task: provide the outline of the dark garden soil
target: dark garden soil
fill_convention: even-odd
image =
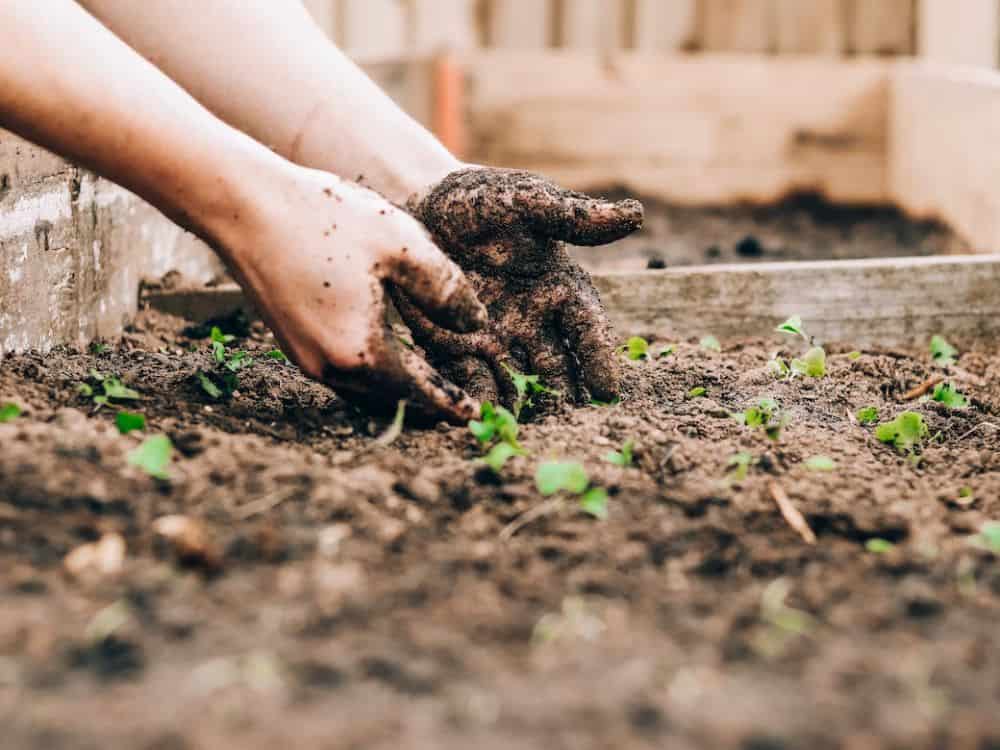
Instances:
[[[767,370],[773,340],[725,342],[720,354],[683,342],[663,360],[628,362],[628,390],[620,405],[557,410],[522,427],[527,456],[511,460],[500,479],[475,461],[481,450],[463,427],[408,428],[389,448],[375,442],[387,425],[359,415],[289,365],[261,356],[273,345],[259,327],[233,343],[258,357],[230,401],[212,401],[191,377],[211,365],[207,341],[175,319],[146,312],[126,337],[100,353],[67,350],[9,357],[0,364],[0,402],[17,401],[25,413],[0,428],[0,747],[178,750],[246,748],[840,748],[1000,748],[1000,651],[996,647],[1000,578],[996,556],[973,543],[984,522],[1000,515],[1000,359],[996,344],[963,353],[951,379],[973,402],[963,411],[901,397],[935,373],[926,351],[866,351],[856,359],[832,344],[828,378],[776,381]],[[117,434],[113,408],[93,412],[76,388],[92,368],[117,375],[142,394],[150,434],[168,434],[178,448],[167,481],[152,479],[126,460],[143,436]],[[606,522],[582,514],[570,499],[529,521],[543,502],[531,479],[540,459],[578,459],[611,495]],[[887,419],[909,407],[923,414],[934,436],[914,462],[879,442],[851,416],[870,404]],[[792,419],[775,444],[729,417],[766,394],[777,398]],[[779,514],[772,488],[785,491],[819,539],[809,545]],[[757,461],[744,481],[727,480],[729,456],[746,450]],[[636,442],[636,467],[620,468],[601,459],[628,439]],[[833,472],[810,471],[805,461],[820,454],[836,461]],[[125,540],[124,560],[114,550],[115,533]],[[700,385],[707,397],[685,397]]]
[[[914,221],[894,207],[832,205],[819,197],[809,194],[792,196],[778,204],[710,207],[681,206],[643,198],[646,216],[642,230],[608,248],[576,248],[573,253],[589,267],[610,271],[624,271],[692,265],[939,255],[968,252],[967,245],[947,227],[935,221]],[[603,192],[613,198],[633,197],[624,191],[611,189]]]

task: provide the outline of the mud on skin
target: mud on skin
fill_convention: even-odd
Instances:
[[[586,395],[608,401],[620,395],[620,364],[615,354],[615,339],[597,292],[587,274],[571,259],[563,243],[585,246],[605,245],[628,235],[642,226],[643,208],[636,200],[611,202],[564,190],[540,176],[521,171],[473,167],[450,174],[422,200],[410,203],[409,210],[429,229],[436,243],[464,269],[489,313],[491,319],[485,331],[459,335],[434,324],[405,295],[397,291],[393,297],[398,310],[433,365],[477,399],[511,403],[514,393],[504,363],[522,372],[540,375],[545,384],[576,402]]]

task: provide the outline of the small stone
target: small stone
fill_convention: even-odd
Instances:
[[[117,575],[123,568],[126,549],[125,541],[121,535],[116,533],[109,533],[102,536],[97,542],[81,545],[67,554],[63,561],[64,568],[69,575],[77,579],[90,578],[103,578]]]
[[[183,515],[172,515],[159,518],[153,524],[153,530],[160,539],[165,542],[178,561],[182,564],[201,568],[207,572],[215,572],[222,568],[222,555],[211,535],[202,522]]]

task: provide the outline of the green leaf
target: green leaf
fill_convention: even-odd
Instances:
[[[143,398],[141,394],[134,390],[124,385],[118,378],[108,377],[102,383],[104,394],[108,399],[117,400],[140,400]]]
[[[597,407],[606,408],[618,405],[622,401],[617,397],[611,401],[607,402],[592,398],[589,405]]]
[[[866,548],[870,553],[881,554],[892,551],[895,547],[893,543],[887,540],[879,538],[871,538],[866,543]]]
[[[820,378],[826,376],[826,355],[825,350],[821,347],[813,347],[800,359],[793,359],[791,363],[791,369],[798,374],[809,377]]]
[[[90,350],[92,354],[97,355],[103,354],[109,350],[109,346],[106,344],[98,342],[92,342],[90,346]]]
[[[120,433],[124,435],[137,430],[144,430],[146,427],[146,418],[142,414],[125,411],[118,411],[115,422]]]
[[[225,345],[218,341],[212,340],[211,345],[214,359],[217,363],[221,364],[225,362]]]
[[[983,524],[978,535],[972,537],[972,543],[978,547],[992,552],[995,554],[1000,554],[1000,522],[990,521]]]
[[[0,423],[4,423],[11,422],[22,414],[22,410],[20,406],[11,402],[0,405]]]
[[[955,363],[958,350],[940,335],[934,335],[931,339],[929,348],[933,361],[937,364],[943,366],[947,366]]]
[[[496,473],[500,473],[508,460],[514,456],[523,455],[523,451],[514,446],[509,443],[502,442],[494,445],[486,455],[481,460]]]
[[[753,455],[748,452],[741,452],[733,455],[728,460],[727,465],[730,469],[731,478],[733,481],[740,482],[745,480],[754,461]]]
[[[275,349],[266,353],[265,357],[270,359],[275,360],[282,362],[289,362],[288,357],[279,349]]]
[[[954,409],[960,409],[968,406],[968,399],[949,383],[941,383],[936,386],[932,394],[932,400],[936,402],[942,403],[949,408]]]
[[[152,477],[163,479],[169,479],[168,468],[172,459],[173,447],[169,438],[164,435],[156,435],[148,438],[139,446],[128,454],[129,463],[140,468]]]
[[[248,352],[240,350],[236,352],[225,361],[225,368],[231,372],[235,373],[248,368],[253,365],[253,359]]]
[[[862,356],[862,352],[858,351],[853,351],[849,353],[848,352],[847,356],[849,360],[854,361],[859,360]]]
[[[223,392],[209,376],[204,372],[200,370],[195,374],[202,390],[211,398],[217,400],[223,397]]]
[[[777,356],[768,361],[768,371],[778,379],[783,379],[789,376],[791,371],[787,363],[781,358]]]
[[[965,486],[960,488],[956,502],[957,504],[964,507],[971,506],[975,501],[974,490],[969,486]]]
[[[89,371],[89,377],[94,380],[98,382],[104,382],[105,376],[101,373],[92,367]]]
[[[879,413],[877,408],[873,406],[869,406],[861,409],[857,412],[856,417],[858,421],[861,425],[869,425],[877,422],[879,418]]]
[[[518,425],[515,416],[509,411],[503,407],[495,407],[489,402],[484,402],[481,408],[480,420],[473,420],[469,422],[469,429],[479,442],[486,444],[495,438],[511,444],[517,447]]]
[[[577,462],[569,462],[551,461],[540,464],[537,469],[535,479],[537,489],[544,496],[549,496],[564,490],[578,495],[586,491],[589,484],[589,478],[583,466]]]
[[[677,348],[673,345],[668,345],[659,351],[656,356],[657,359],[661,359],[666,357],[674,353]]]
[[[628,439],[622,446],[621,450],[610,452],[604,456],[604,460],[612,464],[627,468],[633,464],[633,459],[634,441]]]
[[[876,438],[882,442],[894,445],[900,453],[911,453],[930,432],[922,416],[918,413],[906,411],[900,414],[895,420],[879,425],[875,431]]]
[[[706,395],[707,391],[705,387],[698,386],[691,389],[687,394],[687,398],[692,399],[703,397]]]
[[[89,398],[93,396],[93,388],[89,384],[85,383],[81,383],[77,385],[77,392],[85,398]]]
[[[515,370],[503,362],[502,366],[511,378],[517,395],[514,405],[514,416],[518,419],[523,408],[533,406],[532,396],[545,393],[558,394],[558,392],[547,387],[542,384],[538,375],[526,375]]]
[[[210,334],[210,340],[214,343],[228,344],[235,340],[235,336],[227,334],[224,334],[218,326],[212,326]]]
[[[714,335],[706,335],[700,339],[699,345],[704,349],[716,352],[721,352],[721,346],[719,341]]]
[[[629,359],[635,361],[644,359],[648,357],[649,346],[648,341],[641,337],[635,336],[630,338],[622,349],[627,355]]]
[[[798,315],[794,315],[774,329],[779,332],[800,336],[807,341],[810,340],[803,329],[802,318]]]
[[[594,487],[586,491],[580,498],[580,506],[583,511],[601,520],[605,520],[608,516],[608,493],[604,488]]]
[[[822,471],[827,472],[835,470],[836,464],[832,458],[825,456],[814,456],[806,460],[805,465],[809,470],[816,471]]]

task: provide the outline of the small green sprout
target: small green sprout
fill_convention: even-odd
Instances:
[[[533,397],[542,394],[549,394],[558,395],[557,391],[548,388],[541,383],[538,375],[524,375],[503,363],[504,368],[512,380],[517,396],[513,406],[514,416],[519,420],[522,409],[526,407],[530,408],[534,407]]]
[[[880,538],[872,538],[867,541],[865,546],[868,551],[874,554],[882,554],[887,553],[895,549],[895,545],[890,541]]]
[[[990,521],[983,524],[978,535],[971,537],[970,542],[974,547],[991,552],[996,555],[1000,555],[1000,522]]]
[[[750,468],[754,462],[754,456],[748,452],[740,452],[731,456],[727,463],[731,481],[738,482],[742,482],[747,478]]]
[[[772,582],[766,587],[761,600],[761,616],[764,621],[780,630],[790,634],[799,635],[805,634],[816,627],[816,620],[808,613],[788,606],[786,602],[791,587],[786,579],[781,578]]]
[[[471,420],[468,425],[470,430],[479,442],[485,446],[495,440],[508,443],[518,448],[517,438],[519,429],[516,417],[508,410],[501,406],[495,406],[489,402],[484,402],[481,407],[480,420]]]
[[[525,451],[516,446],[506,442],[499,442],[493,446],[481,460],[497,474],[500,474],[507,461],[512,458],[519,455],[524,455]]]
[[[633,465],[634,457],[634,440],[626,440],[619,451],[614,451],[610,452],[604,456],[604,460],[612,464],[622,467],[629,467]]]
[[[247,351],[237,350],[231,353],[227,352],[227,345],[236,339],[233,335],[223,333],[216,325],[210,332],[211,347],[213,358],[220,367],[218,372],[206,372],[202,370],[197,371],[195,376],[202,390],[211,398],[215,400],[232,397],[238,387],[237,373],[249,368],[254,364],[254,359]]]
[[[632,336],[620,349],[630,360],[637,361],[647,359],[649,355],[649,344],[647,340],[638,336]]]
[[[713,335],[706,335],[700,339],[699,343],[700,347],[706,350],[717,352],[722,352],[720,341]]]
[[[115,401],[141,400],[143,396],[135,390],[128,387],[117,377],[107,376],[92,368],[89,373],[89,379],[95,382],[93,386],[86,382],[78,384],[77,389],[78,393],[85,398],[90,398],[98,409]],[[97,390],[103,391],[97,394]]]
[[[775,330],[782,333],[800,336],[808,343],[811,340],[804,330],[801,315],[794,315],[778,326]]]
[[[732,415],[736,421],[752,429],[763,429],[768,438],[774,441],[779,440],[782,429],[790,422],[790,417],[782,411],[777,401],[772,398],[761,398],[756,405],[744,412],[736,413]]]
[[[572,462],[551,461],[540,464],[536,472],[535,479],[537,489],[545,497],[564,491],[577,496],[581,509],[585,512],[602,520],[607,517],[608,494],[603,488],[591,486],[588,474],[580,463]]]
[[[212,326],[210,334],[210,340],[213,354],[217,362],[222,363],[225,359],[225,353],[226,345],[235,340],[235,336],[228,334],[224,334],[218,326]]]
[[[915,450],[929,434],[929,429],[922,416],[918,413],[907,411],[900,414],[895,420],[879,425],[875,431],[876,438],[883,443],[891,444],[901,453],[907,453],[912,455]]]
[[[146,419],[144,415],[122,410],[117,413],[115,421],[116,426],[120,434],[125,435],[132,431],[145,430],[146,426]]]
[[[397,407],[392,421],[387,429],[374,441],[377,446],[388,447],[402,434],[405,421],[406,408],[408,403],[406,399],[400,399],[397,403]]]
[[[781,357],[776,354],[768,361],[768,369],[775,378],[780,379],[787,378],[791,373],[789,366]]]
[[[196,377],[202,390],[213,399],[217,400],[223,397],[223,392],[207,374],[203,371],[199,370],[196,374]]]
[[[90,349],[91,353],[95,355],[99,355],[107,352],[110,348],[107,344],[95,341],[90,344]]]
[[[931,397],[933,401],[941,403],[952,409],[961,409],[968,406],[968,399],[949,383],[940,383],[934,389]]]
[[[173,447],[169,438],[164,435],[156,435],[148,438],[139,446],[128,454],[129,463],[140,468],[152,477],[165,480],[169,478],[168,469],[173,455]]]
[[[876,423],[879,419],[879,413],[877,408],[873,406],[869,406],[861,409],[856,413],[856,417],[860,425],[867,425]]]
[[[687,399],[693,399],[700,398],[706,396],[707,391],[705,387],[699,386],[693,388],[687,392]]]
[[[929,347],[932,358],[935,364],[942,366],[948,366],[955,363],[958,350],[954,347],[942,336],[938,335],[934,335],[931,339]]]
[[[676,351],[676,347],[673,345],[668,345],[660,350],[656,356],[657,359],[661,359],[666,357],[672,354]]]
[[[821,347],[813,347],[806,352],[802,358],[793,359],[791,363],[791,370],[796,373],[807,377],[820,378],[826,376],[826,355],[825,350]]]
[[[806,460],[805,467],[812,471],[829,472],[836,469],[836,463],[831,457],[819,455],[817,456],[813,456]]]
[[[279,349],[275,349],[267,352],[264,356],[269,359],[287,363],[289,361],[287,356]]]
[[[5,423],[10,422],[17,418],[22,414],[22,410],[20,406],[12,402],[8,402],[0,405],[0,423]]]
[[[607,402],[592,398],[589,403],[592,406],[603,408],[607,408],[609,407],[616,406],[621,403],[621,399],[618,397],[616,397],[612,400]]]
[[[975,497],[973,489],[967,485],[959,489],[957,501],[955,501],[958,506],[967,507],[975,503]]]
[[[851,352],[846,355],[849,360],[854,361],[859,360],[862,356],[862,352],[856,350]]]

